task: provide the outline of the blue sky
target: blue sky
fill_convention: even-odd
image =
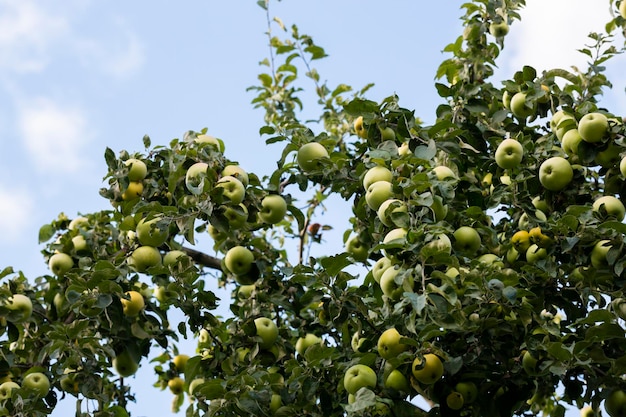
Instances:
[[[253,95],[245,89],[254,84],[260,69],[257,63],[268,55],[265,12],[252,1],[167,1],[99,2],[92,0],[0,0],[0,268],[11,264],[33,278],[48,272],[37,243],[37,228],[64,211],[69,217],[111,207],[98,194],[105,172],[104,149],[141,151],[143,134],[151,136],[154,144],[165,144],[189,130],[209,129],[209,133],[225,139],[227,157],[239,161],[246,170],[269,175],[281,149],[266,146],[258,134],[263,114],[249,105]],[[415,109],[421,119],[432,122],[439,99],[433,85],[434,72],[443,57],[441,50],[461,33],[459,1],[390,0],[382,2],[350,0],[287,0],[272,4],[271,15],[281,17],[287,25],[295,23],[325,49],[330,58],[314,63],[322,78],[332,85],[345,82],[357,88],[374,81],[368,97],[376,101],[397,92],[404,107]],[[498,79],[508,78],[525,63],[540,69],[585,64],[575,49],[581,47],[589,30],[600,29],[609,18],[608,3],[595,0],[529,0],[522,24],[513,26],[497,74]],[[171,394],[151,388],[150,366],[146,363],[134,382],[138,403],[130,408],[135,416],[163,416],[170,407]],[[616,112],[626,113],[623,71],[624,57],[609,64],[615,90],[605,95],[605,104]],[[328,234],[325,249],[340,251],[346,213],[330,206],[322,222],[334,225],[336,234]],[[54,416],[69,416],[76,407],[72,399],[59,406]],[[315,101],[309,101],[310,114],[315,114]]]

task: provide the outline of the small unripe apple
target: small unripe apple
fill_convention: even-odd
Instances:
[[[135,158],[131,158],[127,160],[126,159],[125,164],[129,168],[127,176],[130,182],[136,182],[141,181],[146,178],[147,174],[147,168],[146,164],[142,161]]]
[[[499,38],[503,37],[507,35],[509,31],[509,27],[507,23],[505,22],[492,22],[489,27],[489,31],[491,35],[497,38]]]
[[[184,392],[184,380],[178,376],[173,378],[168,381],[168,387],[173,394],[178,395]]]

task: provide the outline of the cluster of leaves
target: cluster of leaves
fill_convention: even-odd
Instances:
[[[21,381],[28,372],[44,372],[54,387],[43,399],[18,388],[2,404],[4,414],[48,415],[54,407],[59,393],[77,397],[77,415],[90,415],[82,410],[83,400],[98,416],[121,416],[134,397],[126,379],[111,369],[121,355],[143,365],[153,352],[157,387],[163,388],[183,376],[185,389],[173,388],[175,411],[189,394],[188,416],[277,415],[478,415],[508,416],[527,412],[563,415],[565,404],[598,406],[613,390],[626,388],[624,264],[624,224],[591,206],[600,195],[626,198],[626,180],[619,168],[626,131],[621,119],[599,105],[597,98],[609,84],[602,65],[617,53],[611,33],[626,22],[619,15],[607,27],[608,35],[592,34],[593,45],[581,51],[591,58],[586,72],[555,70],[540,74],[525,66],[500,88],[488,82],[505,38],[490,33],[493,24],[512,24],[525,1],[478,0],[463,5],[465,32],[445,49],[452,55],[439,67],[437,90],[445,102],[436,109],[437,122],[426,127],[393,96],[378,103],[363,98],[369,86],[355,92],[344,83],[333,88],[322,82],[310,63],[327,55],[311,38],[274,20],[287,39],[272,35],[268,1],[258,2],[267,12],[271,57],[262,63],[269,71],[260,75],[253,104],[265,110],[265,125],[260,130],[269,143],[284,144],[275,172],[263,179],[227,159],[228,143],[193,130],[166,146],[154,146],[144,137],[145,153],[105,152],[108,186],[100,191],[113,208],[71,220],[63,214],[39,231],[46,262],[59,253],[70,257],[71,267],[30,281],[9,267],[0,273],[1,372],[4,380]],[[346,252],[306,258],[305,247],[321,243],[325,227],[316,222],[320,206],[334,193],[353,206],[345,242],[357,241],[365,256],[348,245]],[[609,117],[609,129],[600,143],[581,144],[574,154],[563,151],[557,124],[550,125],[548,117],[560,111],[570,114],[574,123],[592,111]],[[362,178],[373,167],[385,167],[391,175],[392,197],[400,202],[387,210],[387,223],[369,202]],[[558,193],[543,188],[538,171],[543,162],[554,155],[566,158],[575,166],[573,180]],[[208,233],[216,253],[226,255],[234,246],[248,248],[255,258],[250,272],[238,275],[228,270],[224,260],[195,249]],[[135,253],[141,246],[137,224],[154,219],[154,231],[167,237],[154,248],[164,260],[141,269]],[[306,123],[298,119],[303,105],[298,72],[302,65],[314,85],[322,116]],[[345,371],[355,364],[367,365],[377,374],[377,382],[349,397],[343,382]],[[428,385],[413,376],[415,359],[434,353],[443,361],[444,375]],[[294,154],[310,141],[320,143],[329,153],[315,170],[303,170],[294,160]],[[503,170],[493,156],[501,142],[514,137],[523,147],[521,165]],[[536,262],[516,250],[515,233],[540,228],[535,240],[546,253]],[[395,327],[405,348],[395,357],[383,359],[377,350],[378,336]],[[281,195],[288,207],[284,220],[271,224],[262,220],[263,201],[269,195]],[[445,401],[461,382],[474,384],[480,394],[458,410]],[[197,352],[182,368],[174,363],[179,336],[197,338]],[[246,190],[241,203],[234,203],[220,183],[230,168]],[[383,260],[399,271],[393,282],[400,290],[389,294],[374,274]],[[480,235],[480,248],[469,253],[460,247],[454,231],[469,226]],[[534,113],[531,118],[513,116],[506,98],[520,92]],[[9,301],[15,293],[31,298],[34,312],[27,318],[17,316]],[[146,303],[137,316],[124,313],[128,291],[139,291]],[[268,344],[255,322],[267,317],[279,328],[276,340]],[[390,371],[399,369],[410,385],[401,391],[385,386]],[[231,300],[218,300],[204,278],[233,289]],[[603,263],[592,262],[591,253],[599,240],[612,245]],[[298,341],[311,334],[323,340],[299,351]],[[214,311],[220,302],[230,302],[230,316],[218,317]],[[181,311],[185,318],[172,331],[169,314]],[[145,176],[129,175],[136,160],[145,164]],[[428,412],[414,405],[417,396],[434,405]],[[287,239],[299,242],[296,255],[285,249]],[[394,212],[400,203],[408,209]]]

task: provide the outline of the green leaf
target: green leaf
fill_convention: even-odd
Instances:
[[[147,149],[150,148],[151,144],[151,140],[149,136],[148,135],[144,135],[143,140],[144,147]]]
[[[114,152],[108,146],[105,151],[104,157],[107,165],[110,171],[113,171],[117,169],[117,160]]]
[[[56,230],[51,224],[47,224],[42,226],[39,230],[39,232],[38,243],[42,243],[47,241],[51,239],[54,235],[56,231]]]

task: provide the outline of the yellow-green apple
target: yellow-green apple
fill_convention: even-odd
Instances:
[[[406,393],[410,392],[411,388],[409,383],[405,375],[401,371],[397,369],[393,369],[386,377],[384,383],[385,387],[387,388]]]
[[[401,157],[411,154],[411,151],[409,146],[409,142],[403,142],[398,148],[398,155]]]
[[[398,356],[401,353],[407,350],[409,346],[400,342],[402,337],[398,331],[394,328],[389,328],[382,333],[378,340],[377,345],[378,352],[381,357],[385,359],[391,359]]]
[[[12,381],[7,381],[0,384],[0,403],[1,403],[12,398],[12,391],[15,390],[20,389],[20,385]]]
[[[437,234],[430,242],[425,245],[425,247],[429,252],[433,251],[435,252],[430,254],[434,255],[445,254],[450,255],[452,250],[452,244],[450,239],[447,235],[442,233],[443,234]]]
[[[176,266],[182,259],[187,257],[188,255],[184,252],[181,250],[169,250],[163,257],[163,265],[167,267],[174,266]]]
[[[24,377],[22,381],[22,388],[28,390],[32,392],[38,397],[45,397],[48,393],[50,389],[50,382],[48,378],[44,373],[40,372],[31,372]]]
[[[128,298],[120,298],[121,303],[123,308],[123,313],[128,317],[135,317],[143,310],[145,306],[145,302],[142,294],[137,291],[132,290],[125,293]]]
[[[237,295],[239,299],[249,299],[256,288],[256,284],[250,284],[246,285],[240,285],[237,291]]]
[[[270,402],[270,410],[272,413],[276,413],[282,406],[282,398],[280,394],[273,393],[271,397]]]
[[[563,141],[564,134],[573,129],[577,130],[578,125],[576,120],[574,116],[561,110],[555,113],[551,119],[550,124],[551,129],[556,136],[559,141]]]
[[[432,169],[435,175],[438,180],[442,181],[448,178],[456,179],[457,178],[455,173],[449,167],[445,166],[438,166]]]
[[[503,105],[505,108],[510,110],[510,106],[512,95],[508,90],[505,90],[502,95],[502,101]]]
[[[614,217],[616,220],[621,221],[624,219],[626,213],[626,209],[620,199],[613,196],[602,196],[594,201],[592,207],[594,212],[598,213],[601,217]]]
[[[594,417],[595,415],[595,413],[592,406],[588,405],[584,405],[580,410],[580,417]]]
[[[514,116],[520,119],[525,119],[536,114],[536,105],[535,101],[527,103],[527,94],[523,92],[517,92],[511,99],[510,107],[512,112]]]
[[[170,390],[174,395],[178,395],[184,392],[184,380],[177,376],[168,381],[168,387]]]
[[[78,253],[82,253],[88,250],[88,245],[86,240],[84,236],[82,235],[77,235],[72,238],[72,243],[73,247],[77,254]]]
[[[504,267],[504,265],[501,259],[498,255],[491,253],[487,253],[478,257],[478,261],[482,264],[486,265],[487,266],[491,266]]]
[[[359,116],[354,120],[353,124],[355,131],[355,132],[360,138],[367,139],[368,136],[367,129],[364,124],[363,116]]]
[[[431,385],[438,381],[443,376],[444,370],[443,364],[438,356],[432,353],[428,353],[422,356],[417,356],[412,363],[412,373],[416,380],[427,385]]]
[[[386,127],[380,128],[379,129],[381,136],[381,140],[384,141],[393,141],[396,139],[396,135],[394,130],[391,127],[387,126]]]
[[[455,231],[453,235],[455,240],[454,245],[455,249],[464,254],[469,255],[473,255],[480,249],[481,245],[481,239],[479,234],[477,230],[472,227],[466,226],[461,226]]]
[[[70,255],[63,253],[55,253],[50,257],[48,265],[51,271],[57,276],[61,277],[65,275],[74,265],[73,259]]]
[[[601,141],[605,136],[608,130],[609,125],[608,123],[608,119],[603,113],[593,112],[584,115],[578,122],[578,131],[583,140],[590,143],[596,143]]]
[[[573,171],[572,167],[568,161],[561,157],[556,156],[546,159],[541,165],[539,171],[539,180],[543,187],[551,191],[559,191],[565,188],[573,179]]]
[[[10,310],[7,320],[13,323],[21,323],[27,320],[31,317],[33,309],[33,305],[31,299],[27,296],[23,294],[14,294],[9,297],[5,306],[7,308]]]
[[[624,0],[622,0],[619,6],[619,12],[622,18],[626,19],[626,1]]]
[[[213,136],[204,134],[198,134],[194,140],[194,142],[195,142],[199,144],[209,144],[214,146],[218,151],[223,152],[224,152],[224,144],[220,142],[221,141],[217,138]]]
[[[537,375],[538,371],[537,366],[538,364],[538,360],[528,351],[524,351],[522,358],[522,366],[523,368],[526,372],[527,373],[532,376]]]
[[[369,249],[367,245],[361,241],[358,235],[353,235],[355,236],[350,237],[346,244],[346,252],[350,254],[354,260],[361,262],[367,260],[369,253]]]
[[[391,182],[393,178],[392,172],[387,168],[383,166],[378,165],[371,168],[366,172],[362,181],[363,187],[366,192],[371,185],[376,182],[382,181]]]
[[[230,201],[232,205],[237,205],[243,202],[245,195],[245,187],[241,181],[233,176],[224,176],[217,181],[216,188],[222,189],[222,195]]]
[[[362,388],[376,388],[377,376],[373,369],[366,365],[362,364],[356,364],[347,369],[344,376],[344,387],[349,394],[355,394]]]
[[[144,187],[142,182],[130,182],[127,187],[123,192],[121,197],[123,201],[131,201],[140,198],[143,193]]]
[[[489,27],[489,31],[491,35],[497,38],[499,38],[503,37],[507,35],[509,31],[509,27],[507,23],[503,21],[501,22],[492,22]]]
[[[236,178],[246,187],[249,185],[249,177],[247,172],[242,168],[238,165],[234,165],[226,165],[222,171],[221,174],[222,177],[228,176],[232,176]]]
[[[127,260],[130,266],[134,268],[138,272],[145,272],[148,268],[156,266],[161,264],[162,260],[159,250],[154,247],[150,246],[140,246],[132,252],[131,256]]]
[[[181,373],[185,371],[185,367],[189,359],[189,355],[183,354],[179,354],[174,357],[172,361],[177,371]]]
[[[446,404],[450,409],[455,410],[459,410],[463,407],[464,403],[464,398],[462,394],[460,392],[456,391],[451,391],[446,397]]]
[[[174,291],[170,290],[165,286],[157,285],[154,290],[154,295],[157,300],[161,303],[166,303],[171,300],[177,298],[178,294]]]
[[[507,169],[512,169],[519,166],[523,158],[524,153],[522,144],[515,139],[507,138],[498,145],[495,154],[495,161],[500,168]]]
[[[594,268],[601,269],[608,267],[607,255],[612,246],[609,240],[601,240],[596,243],[592,249],[590,257],[591,259],[591,263]]]
[[[128,172],[127,176],[128,180],[134,182],[141,181],[146,178],[147,174],[147,167],[145,163],[141,160],[134,158],[130,158],[124,162],[127,168],[128,166]]]
[[[322,165],[321,161],[329,158],[329,154],[326,148],[321,143],[315,142],[311,142],[303,145],[298,150],[296,159],[299,166],[304,172],[309,172],[321,170]]]
[[[385,181],[378,181],[371,184],[367,189],[365,197],[367,205],[373,210],[377,211],[382,203],[387,200],[393,197],[393,186],[391,182]]]
[[[168,225],[164,223],[164,219],[160,214],[151,218],[147,217],[140,220],[136,227],[136,235],[140,245],[157,247],[161,246],[167,239],[169,235]]]
[[[626,176],[626,156],[621,159],[619,167],[620,168],[620,172],[625,178]],[[622,4],[626,4],[626,0],[625,2]]]
[[[197,162],[189,167],[186,172],[185,183],[187,189],[193,193],[198,194],[203,191],[207,189],[206,185],[208,185],[207,178],[207,172],[209,167],[207,163],[201,162]]]
[[[528,263],[534,264],[543,259],[546,259],[548,256],[547,250],[538,246],[537,244],[533,244],[528,247],[526,254],[526,259]]]
[[[311,346],[317,344],[322,344],[322,339],[316,335],[311,333],[307,333],[304,337],[300,337],[296,342],[295,348],[297,353],[300,355],[304,355],[305,351]]]
[[[579,133],[577,129],[570,129],[565,132],[562,137],[561,142],[561,146],[567,155],[571,157],[578,156],[578,146],[583,140]]]
[[[124,350],[115,357],[112,362],[113,367],[118,374],[123,377],[128,377],[136,373],[139,367],[138,363],[135,360],[131,354],[129,350]]]
[[[254,320],[256,331],[257,336],[261,337],[260,347],[264,349],[268,349],[272,347],[275,343],[278,337],[278,328],[274,321],[268,318],[264,317],[259,317]]]
[[[529,248],[531,244],[529,231],[524,230],[520,230],[515,233],[511,238],[511,242],[513,246],[517,251],[521,252],[525,252]]]
[[[596,155],[594,161],[599,165],[605,168],[611,168],[615,166],[621,162],[620,152],[623,148],[617,145],[613,142],[610,142],[606,148],[606,149],[599,151]]]
[[[83,216],[79,216],[70,221],[68,228],[70,230],[77,230],[82,227],[86,227],[88,224],[88,219]]]
[[[194,378],[189,384],[188,390],[188,394],[192,397],[196,396],[195,395],[195,392],[198,388],[201,385],[205,383],[205,379],[203,378]]]
[[[362,336],[360,332],[356,332],[352,335],[351,340],[351,346],[354,352],[360,352],[361,346],[365,343],[366,339],[366,338],[362,337]]]
[[[414,278],[403,269],[394,267],[389,267],[382,275],[380,279],[380,286],[383,293],[389,298],[394,301],[398,301],[404,292],[413,292]],[[398,274],[402,279],[398,278]]]
[[[223,205],[223,212],[224,216],[228,221],[230,228],[234,230],[240,229],[247,223],[248,219],[248,211],[247,207],[243,204],[239,204],[237,205]]]
[[[622,417],[626,416],[626,392],[620,389],[614,389],[608,396],[605,400],[604,405],[605,410],[610,417]],[[622,4],[623,6],[626,2],[623,0]]]
[[[406,204],[401,200],[392,198],[384,201],[379,207],[377,211],[377,215],[381,222],[386,226],[391,227],[395,226],[393,218],[395,213],[408,213],[408,209]]]
[[[548,204],[546,200],[542,200],[540,196],[537,196],[533,198],[532,203],[534,207],[538,210],[542,211],[545,214],[549,213],[550,210]]]
[[[267,195],[261,202],[261,207],[259,212],[259,216],[263,222],[270,224],[276,224],[283,220],[286,214],[287,210],[287,204],[285,200],[282,196],[278,195]]]
[[[248,248],[241,246],[234,246],[233,248],[229,249],[225,256],[224,261],[226,268],[232,273],[236,275],[244,275],[250,271],[254,262],[254,254]]]
[[[477,399],[478,395],[478,391],[477,387],[475,383],[470,381],[462,381],[456,384],[455,389],[458,392],[463,396],[464,404],[471,404]]]
[[[380,283],[380,279],[385,271],[392,266],[392,260],[385,256],[383,256],[375,262],[372,268],[372,275],[374,279],[377,283]]]

